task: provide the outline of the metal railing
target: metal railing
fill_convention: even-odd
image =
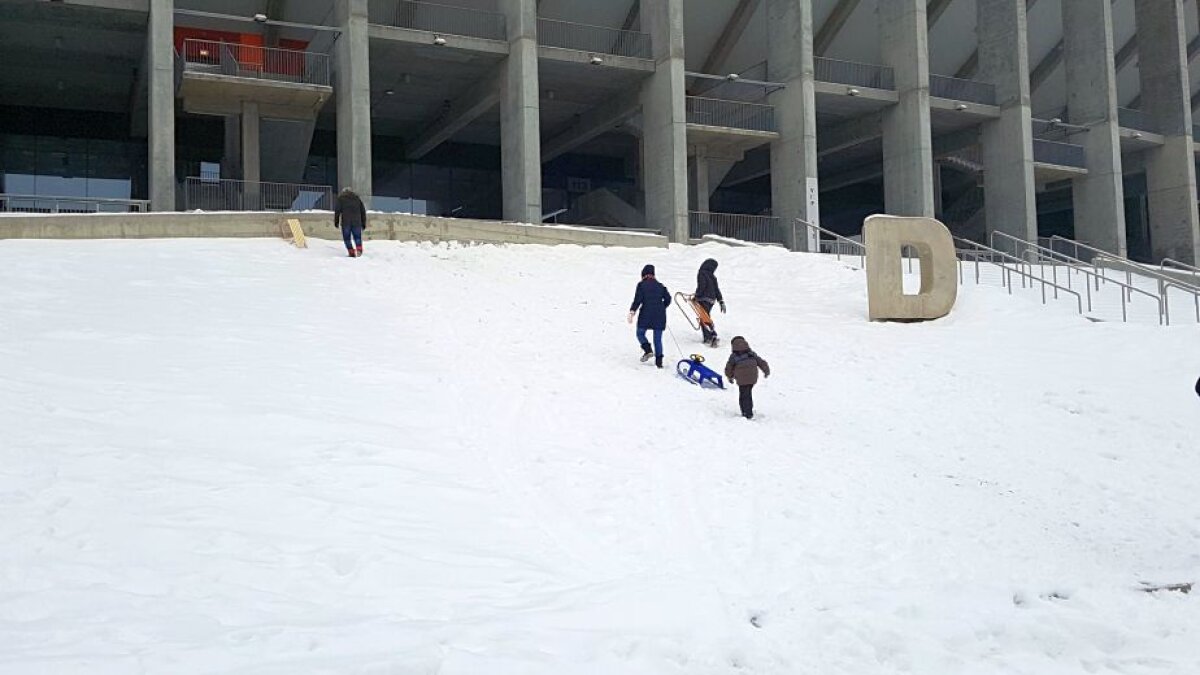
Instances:
[[[68,214],[149,212],[151,202],[144,200],[34,195],[0,193],[0,212],[15,213]]]
[[[960,262],[959,266],[959,282],[963,283],[963,263],[974,263],[976,285],[981,282],[981,272],[980,263],[993,264],[1000,268],[1002,285],[1012,295],[1014,291],[1013,273],[1021,278],[1022,288],[1031,288],[1040,283],[1042,304],[1046,304],[1048,300],[1047,289],[1051,289],[1053,298],[1057,300],[1059,292],[1076,296],[1078,313],[1083,314],[1083,298],[1077,291],[1061,285],[1054,281],[1039,277],[1025,269],[1027,262],[1008,254],[980,243],[957,237],[953,237]]]
[[[1160,263],[1159,267],[1160,271],[1172,270],[1193,275],[1197,277],[1195,285],[1200,286],[1200,268],[1171,258],[1164,258]]]
[[[1080,168],[1086,168],[1086,159],[1085,150],[1083,146],[1042,139],[1033,139],[1033,147],[1034,161],[1039,163]]]
[[[1152,117],[1143,111],[1129,108],[1118,108],[1118,123],[1120,127],[1155,133],[1159,130]]]
[[[689,238],[698,239],[706,235],[713,235],[755,243],[787,244],[778,217],[766,216],[689,211]]]
[[[1049,264],[1052,281],[1057,285],[1059,268],[1065,266],[1067,275],[1067,286],[1072,289],[1071,272],[1084,275],[1084,283],[1088,312],[1093,311],[1092,282],[1099,291],[1101,282],[1113,284],[1121,288],[1122,321],[1128,322],[1128,305],[1134,294],[1140,294],[1154,300],[1157,304],[1160,325],[1164,320],[1165,306],[1163,297],[1138,288],[1131,281],[1124,283],[1104,277],[1098,270],[1083,261],[1004,232],[994,231],[989,237],[993,248],[997,248],[996,239],[1000,239],[1006,247],[1012,247],[1013,257],[1025,261],[1031,273],[1034,265],[1038,266],[1040,278],[1046,278],[1046,265]]]
[[[722,127],[764,132],[777,132],[778,128],[775,120],[774,107],[770,105],[732,101],[692,96],[687,96],[686,101],[686,117],[687,123],[707,126]]]
[[[859,267],[865,268],[866,247],[863,243],[805,221],[797,219],[793,222],[794,238],[797,244],[802,241],[798,229],[803,228],[805,234],[803,239],[809,242],[809,252],[818,253],[832,254],[840,261],[844,257],[859,257]]]
[[[880,65],[837,60],[824,57],[814,57],[815,79],[822,82],[841,84],[888,90],[895,90],[893,68]]]
[[[330,85],[330,60],[327,54],[295,50],[236,44],[207,40],[185,39],[180,56],[183,72],[201,72],[282,82],[326,86]]]
[[[930,74],[929,79],[930,95],[957,101],[966,101],[988,105],[996,105],[996,93],[994,84],[939,75]]]
[[[538,18],[538,44],[544,46],[571,49],[593,53],[647,59],[653,58],[650,35],[645,33],[576,23],[544,18]]]
[[[368,7],[368,23],[450,35],[455,35],[500,41],[507,41],[505,16],[500,13],[411,0],[370,0]]]
[[[185,210],[238,211],[283,211],[332,210],[334,194],[332,186],[266,182],[256,182],[228,179],[215,179],[196,177],[187,177],[184,183],[184,196]]]

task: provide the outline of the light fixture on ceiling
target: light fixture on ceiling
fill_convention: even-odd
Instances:
[[[267,23],[268,19],[267,15],[263,13],[257,13],[253,16],[253,20],[258,23]]]
[[[605,61],[601,57],[593,55],[590,60],[591,65],[601,65]]]
[[[1056,117],[1049,120],[1049,124],[1052,126],[1056,126],[1062,124],[1063,120],[1058,117]]]
[[[434,37],[433,44],[437,46],[445,46],[447,43],[446,39],[438,35]]]
[[[963,103],[959,103],[955,105],[955,110],[960,112],[963,111],[967,110],[968,106]]]
[[[1131,138],[1138,139],[1142,138],[1142,133],[1136,131],[1131,134]]]
[[[848,88],[847,93],[848,95],[853,97],[861,94],[861,91],[859,89],[851,87],[852,88]]]
[[[390,88],[384,91],[385,96],[392,96],[395,94],[395,90]]]
[[[732,82],[737,80],[740,79],[740,75],[736,73],[731,73],[726,76],[727,80]]]

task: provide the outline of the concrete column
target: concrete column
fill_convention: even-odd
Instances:
[[[1166,141],[1163,146],[1146,150],[1145,155],[1151,250],[1154,262],[1167,257],[1194,265],[1200,258],[1200,216],[1197,209],[1197,186],[1193,143],[1184,9],[1182,0],[1135,0],[1142,101],[1144,110],[1151,116]]]
[[[780,137],[772,142],[770,150],[772,193],[772,213],[783,222],[789,247],[793,250],[810,250],[813,243],[810,237],[801,236],[799,241],[793,240],[793,228],[788,225],[799,219],[819,226],[817,171],[817,147],[812,4],[809,0],[767,0],[768,81],[783,83],[785,87],[770,94],[768,102],[775,107]]]
[[[540,98],[537,35],[537,8],[535,0],[503,0],[500,4],[506,17],[510,50],[503,73],[501,88],[501,126],[503,213],[505,220],[529,223],[542,223],[540,120]]]
[[[243,197],[244,203],[243,208],[247,210],[258,210],[262,209],[261,196],[261,162],[260,121],[258,104],[253,102],[243,102],[241,118],[242,161]]]
[[[1087,174],[1073,179],[1075,238],[1102,249],[1125,256],[1127,252],[1122,166],[1117,107],[1117,88],[1114,61],[1115,57],[1111,3],[1093,0],[1062,0],[1062,21],[1070,29],[1065,31],[1063,57],[1066,75],[1069,122],[1088,128],[1088,132],[1074,135],[1072,141],[1085,146]]]
[[[372,190],[372,171],[369,44],[367,14],[368,0],[336,0],[337,21],[341,31],[334,49],[335,89],[337,112],[338,186],[353,188],[369,207]]]
[[[1001,118],[984,122],[982,129],[982,157],[985,197],[985,213],[988,232],[1001,231],[1031,241],[1037,238],[1037,223],[1030,95],[1026,0],[977,0],[978,68],[976,79],[994,84]]]
[[[224,148],[221,166],[221,177],[227,179],[241,179],[242,175],[241,158],[242,153],[241,142],[241,119],[239,115],[226,115],[224,119]]]
[[[640,0],[642,28],[652,36],[656,71],[642,85],[644,187],[646,223],[648,227],[658,229],[673,242],[688,242],[688,175],[684,46],[683,0]]]
[[[176,209],[175,130],[174,53],[173,39],[174,17],[174,0],[151,0],[149,4],[149,20],[147,46],[148,80],[148,149],[149,196],[154,211],[172,211]]]
[[[710,184],[710,163],[705,147],[697,147],[694,159],[695,181],[695,211],[706,213],[711,212],[710,201],[712,192]]]
[[[904,216],[933,217],[935,211],[930,106],[926,0],[879,0],[878,13],[883,64],[894,69],[899,104],[884,109],[882,117],[882,133],[885,206],[888,214]]]

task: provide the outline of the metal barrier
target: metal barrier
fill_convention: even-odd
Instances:
[[[333,210],[333,187],[326,185],[311,185],[188,177],[184,183],[184,196],[185,210],[246,211],[282,211]]]
[[[865,268],[866,247],[862,242],[854,240],[806,221],[796,219],[793,223],[794,239],[798,244],[801,240],[797,228],[803,227],[805,234],[804,239],[811,244],[815,244],[815,249],[809,252],[834,254],[839,261],[844,257],[859,257],[859,267]]]
[[[180,56],[183,72],[199,72],[291,83],[329,86],[331,82],[329,56],[321,53],[227,43],[209,40],[185,39]]]
[[[1164,270],[1171,269],[1193,274],[1198,276],[1198,282],[1200,282],[1200,268],[1169,258],[1164,258],[1159,265],[1160,270]]]
[[[823,82],[850,85],[889,90],[894,90],[894,71],[890,67],[879,65],[838,60],[825,57],[814,57],[815,79]]]
[[[776,124],[773,106],[761,104],[688,96],[686,100],[686,123],[693,124],[766,132],[777,132],[778,128]]]
[[[980,262],[993,264],[1000,267],[1002,284],[1012,296],[1014,287],[1012,277],[1014,273],[1021,277],[1022,288],[1032,288],[1035,283],[1040,283],[1042,303],[1047,304],[1047,287],[1054,290],[1053,298],[1057,299],[1059,291],[1076,297],[1078,313],[1083,314],[1083,298],[1079,293],[1069,288],[1036,276],[1024,269],[1025,261],[985,245],[957,237],[953,237],[959,259],[959,282],[963,282],[963,262],[974,262],[976,284],[981,281]]]
[[[136,213],[149,212],[151,202],[143,200],[34,195],[0,193],[0,212],[15,213],[70,214],[97,213]]]
[[[1155,133],[1159,130],[1152,117],[1143,111],[1129,108],[1118,108],[1118,123],[1120,127]]]
[[[787,244],[784,234],[781,230],[778,217],[689,211],[689,238],[698,239],[706,235],[714,235],[756,243]]]
[[[543,18],[538,18],[538,45],[578,50],[593,53],[647,59],[651,59],[653,55],[650,35],[645,33]]]
[[[966,101],[988,105],[996,105],[995,85],[988,83],[939,75],[929,74],[929,80],[930,96],[960,101]]]
[[[1080,168],[1086,168],[1086,159],[1085,150],[1083,146],[1042,139],[1033,139],[1033,147],[1034,161],[1039,163]]]
[[[505,16],[501,13],[409,0],[370,0],[368,7],[368,22],[379,25],[385,25],[430,32],[500,41],[507,41]]]

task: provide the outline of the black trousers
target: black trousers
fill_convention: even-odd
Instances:
[[[711,328],[705,324],[701,324],[702,336],[704,342],[708,342],[717,336],[715,329],[715,323],[714,321]],[[704,300],[697,300],[697,303],[706,310],[711,320],[714,303]]]
[[[755,385],[739,385],[739,403],[742,415],[749,418],[753,416],[753,407],[752,390]]]

